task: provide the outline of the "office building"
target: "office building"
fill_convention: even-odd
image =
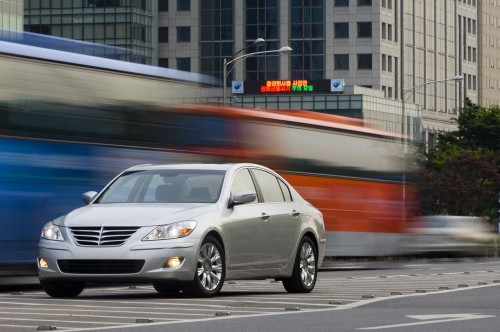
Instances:
[[[9,30],[17,30],[21,31],[23,28],[23,0],[0,0],[0,29]]]
[[[211,0],[168,0],[150,1],[128,0],[46,0],[25,3],[25,30],[130,48],[142,57],[142,62],[177,69],[207,74],[223,80],[224,59],[230,60],[237,51],[244,50],[239,54],[275,50],[286,45],[294,49],[290,56],[281,56],[277,53],[251,56],[227,67],[227,101],[245,106],[307,109],[368,119],[391,131],[408,133],[418,139],[421,132],[425,140],[431,144],[435,133],[456,128],[453,121],[466,96],[476,103],[486,100],[497,104],[500,97],[480,92],[480,85],[499,81],[492,75],[488,81],[479,75],[496,74],[480,68],[487,61],[481,54],[481,47],[485,47],[481,33],[488,30],[492,40],[498,41],[499,27],[485,29],[480,11],[490,12],[498,21],[498,6],[482,4],[475,0],[445,0],[437,1],[415,0]],[[268,91],[263,85],[296,84],[293,91]],[[266,40],[261,47],[251,46],[258,37]],[[222,101],[220,89],[214,89],[214,100]],[[498,59],[493,46],[490,46],[490,59]],[[402,102],[404,96],[406,118],[402,120]],[[339,82],[342,89],[333,92],[333,85]],[[233,89],[233,80],[245,89]],[[457,75],[463,76],[463,81],[451,80]]]
[[[156,19],[157,15],[156,1],[133,0],[26,0],[24,8],[24,31],[43,34],[95,43],[112,45],[129,51],[120,58],[123,60],[147,64],[153,64],[154,55],[157,51],[157,44],[155,40],[157,25]]]
[[[479,78],[477,83],[479,104],[483,107],[488,107],[494,105],[500,105],[500,13],[500,0],[484,0],[477,2],[478,6],[478,37],[478,55],[477,59],[479,64]]]

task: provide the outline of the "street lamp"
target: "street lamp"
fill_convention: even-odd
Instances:
[[[402,125],[401,132],[402,152],[402,156],[403,188],[402,198],[403,202],[403,221],[406,216],[406,171],[405,158],[407,146],[406,142],[405,131],[406,123],[405,125],[406,113],[405,106],[407,97],[408,98],[419,88],[427,85],[432,84],[449,81],[453,81],[457,82],[461,81],[465,78],[460,75],[456,75],[450,78],[439,80],[430,81],[420,84],[408,89],[404,89],[404,86],[401,90],[402,110]]]
[[[232,57],[228,62],[225,57],[223,64],[223,106],[226,102],[226,91],[227,77],[232,70],[234,69],[236,64],[240,61],[248,57],[272,53],[277,53],[281,55],[290,54],[293,49],[288,46],[284,46],[279,49],[249,53],[239,56],[234,56],[246,49],[241,50],[236,53]],[[233,64],[231,68],[228,71],[228,67]]]
[[[454,77],[440,80],[430,81],[417,85],[411,88],[407,89],[402,88],[401,92],[402,108],[402,127],[401,131],[404,141],[405,131],[405,125],[406,113],[405,106],[407,97],[410,97],[412,93],[414,93],[416,89],[427,85],[432,84],[448,81],[457,81],[455,82],[461,81],[465,78],[464,77],[460,75],[455,75]]]
[[[234,53],[229,61],[233,60],[236,56],[242,52],[247,50],[252,47],[259,47],[264,45],[266,41],[262,38],[257,38],[252,44],[246,47],[241,49]]]

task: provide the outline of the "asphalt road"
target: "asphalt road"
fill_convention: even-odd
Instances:
[[[193,299],[178,295],[167,296],[158,294],[150,285],[138,285],[89,288],[78,298],[66,300],[50,298],[35,285],[18,290],[0,289],[0,331],[70,330],[75,331],[107,330],[112,331],[291,331],[362,331],[366,330],[419,331],[500,331],[500,310],[498,304],[500,293],[500,260],[467,261],[427,261],[370,263],[364,262],[334,263],[321,271],[315,290],[309,294],[288,294],[279,282],[266,280],[226,283],[219,297],[208,299]]]

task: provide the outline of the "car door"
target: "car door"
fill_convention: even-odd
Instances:
[[[227,256],[228,268],[232,270],[250,270],[257,269],[261,262],[261,258],[264,252],[262,245],[262,241],[259,228],[262,227],[261,209],[258,208],[259,204],[257,198],[254,202],[238,205],[227,210],[224,223],[224,232],[228,239],[227,243],[228,249],[226,254]],[[257,191],[248,168],[242,168],[236,172],[233,178],[230,191],[232,197],[237,191],[248,190]]]
[[[259,228],[260,233],[259,238],[263,252],[261,268],[269,268],[284,267],[289,260],[296,246],[300,232],[301,226],[301,212],[294,203],[288,187],[284,182],[273,174],[263,169],[253,168],[251,171],[253,176],[256,181],[257,187],[262,198],[262,202],[258,206],[262,216],[266,216],[262,223],[262,227]]]

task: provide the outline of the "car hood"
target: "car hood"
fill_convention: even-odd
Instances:
[[[77,209],[66,215],[55,220],[53,223],[59,226],[73,227],[80,226],[97,226],[106,225],[110,226],[114,225],[121,226],[151,226],[167,224],[179,221],[193,219],[200,215],[217,209],[217,204],[149,204],[146,206],[143,204],[94,204]]]

